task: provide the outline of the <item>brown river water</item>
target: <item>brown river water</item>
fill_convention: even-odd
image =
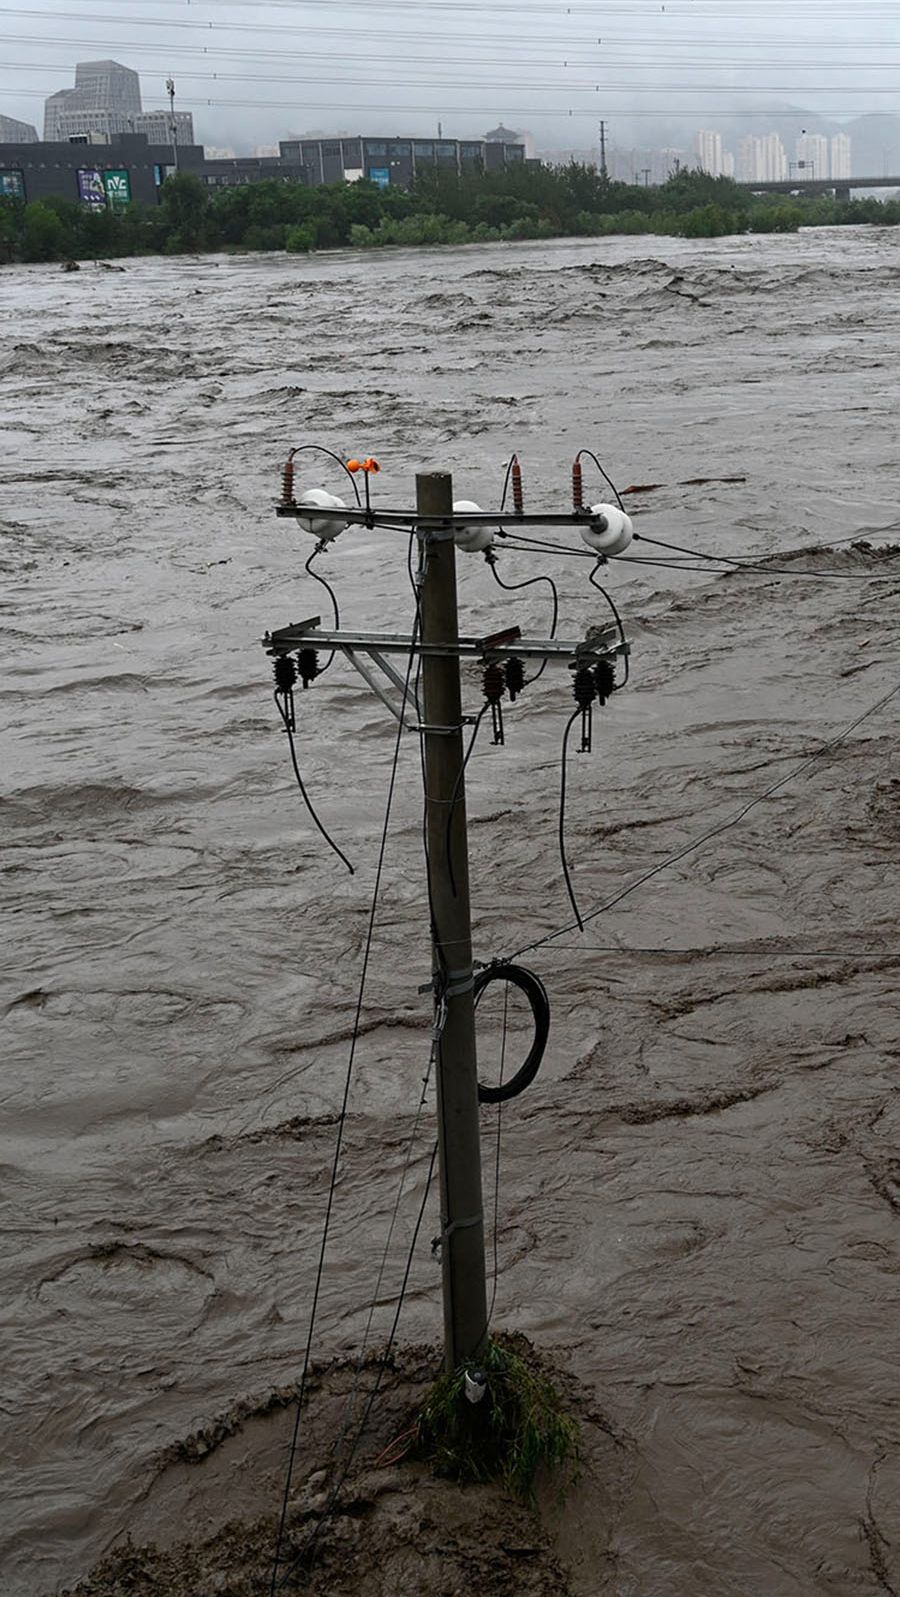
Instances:
[[[720,241],[620,240],[372,254],[128,262],[123,270],[6,269],[0,274],[3,972],[0,1542],[4,1597],[41,1597],[75,1581],[128,1530],[163,1534],[152,1510],[166,1448],[298,1375],[394,737],[386,710],[342,663],[298,702],[300,760],[327,824],[358,867],[351,879],[323,846],[294,790],[260,634],[329,603],[301,569],[312,540],[272,514],[286,448],[309,439],[382,461],[381,502],[410,505],[417,468],[452,469],[457,492],[494,505],[510,449],[520,452],[530,509],[566,506],[572,453],[593,446],[620,486],[660,484],[627,502],[645,535],[770,564],[732,574],[612,563],[606,577],[633,641],[632,683],[595,717],[593,754],[570,757],[566,837],[578,899],[589,910],[743,806],[900,686],[897,419],[900,402],[899,235],[874,229]],[[571,1375],[614,1445],[568,1572],[572,1591],[631,1597],[795,1597],[900,1591],[900,1130],[898,694],[733,827],[652,878],[614,909],[528,956],[554,1006],[550,1045],[537,1083],[502,1115],[495,1326],[522,1331]],[[430,1019],[418,746],[404,739],[314,1355],[351,1356],[360,1343],[427,1062]],[[508,713],[505,748],[480,738],[468,772],[476,955],[506,954],[571,921],[556,844],[561,734],[572,703],[568,671],[551,669]],[[350,531],[321,559],[348,624],[408,632],[412,609],[402,534]],[[459,556],[463,628],[483,634],[514,623],[546,635],[548,590],[502,591],[479,556]],[[561,636],[607,617],[580,561],[503,552],[498,570],[510,582],[552,571],[561,587]],[[388,1329],[434,1137],[432,1098],[418,1130],[371,1339]],[[442,1330],[433,1192],[400,1323],[402,1340],[435,1343]],[[274,1508],[278,1468],[260,1485],[245,1462],[221,1473],[221,1518]],[[488,1240],[492,1239],[496,1110],[484,1110]],[[466,708],[481,703],[477,676],[466,671]],[[316,466],[299,479],[342,489]]]

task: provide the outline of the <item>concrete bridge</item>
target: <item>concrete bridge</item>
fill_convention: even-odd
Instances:
[[[879,177],[853,177],[849,179],[787,179],[775,182],[743,182],[739,185],[757,194],[770,193],[799,194],[816,196],[831,195],[840,200],[849,200],[853,190],[886,189],[900,190],[900,175]]]

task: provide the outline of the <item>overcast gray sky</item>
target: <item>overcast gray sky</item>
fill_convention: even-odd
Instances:
[[[44,96],[71,83],[75,61],[109,56],[139,70],[145,109],[164,105],[166,77],[175,76],[178,108],[193,111],[199,140],[248,147],[302,131],[434,132],[440,120],[447,137],[481,133],[498,121],[533,132],[540,148],[593,146],[601,116],[632,140],[655,119],[676,115],[690,125],[711,127],[728,116],[746,115],[761,102],[790,101],[840,120],[872,110],[900,111],[900,88],[893,85],[900,56],[900,7],[892,0],[616,0],[605,3],[498,0],[237,0],[35,0],[21,7],[4,3],[0,12],[0,111],[42,127]]]

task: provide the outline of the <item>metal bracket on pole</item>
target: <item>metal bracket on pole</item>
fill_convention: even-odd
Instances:
[[[331,630],[314,623],[303,622],[276,629],[264,636],[263,645],[275,657],[306,647],[333,649],[349,654],[363,652],[373,659],[390,655],[409,656],[411,650],[423,658],[442,657],[505,659],[512,655],[525,659],[547,659],[550,664],[566,664],[603,658],[612,659],[627,652],[629,646],[614,624],[595,629],[587,639],[522,639],[517,628],[484,637],[464,636],[452,643],[414,641],[406,634]],[[379,663],[382,670],[388,669],[383,659]]]

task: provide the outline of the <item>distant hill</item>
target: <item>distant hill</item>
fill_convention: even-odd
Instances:
[[[842,130],[848,133],[852,142],[852,169],[854,174],[873,177],[900,175],[900,117],[889,114],[872,113],[845,124]]]

